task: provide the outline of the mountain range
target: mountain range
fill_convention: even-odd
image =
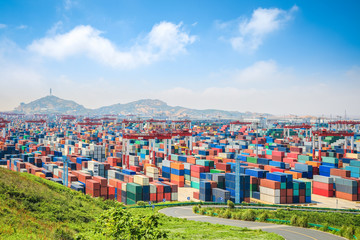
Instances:
[[[243,113],[236,111],[228,111],[212,109],[200,110],[193,109],[176,106],[170,106],[166,103],[160,100],[154,99],[144,99],[123,104],[120,103],[95,109],[89,109],[73,101],[62,99],[53,95],[49,95],[26,104],[27,103],[22,103],[13,110],[17,113],[32,114],[36,113],[47,114],[58,114],[81,115],[134,115],[138,117],[152,117],[178,119],[184,118],[197,119],[208,119],[212,118],[231,119],[239,119],[259,116],[260,114],[248,112]],[[264,116],[271,116],[268,114],[262,114]]]

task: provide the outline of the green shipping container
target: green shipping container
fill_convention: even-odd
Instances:
[[[322,158],[322,162],[334,164],[336,164],[340,161],[339,160],[338,158],[330,157],[322,157],[321,160]]]
[[[257,164],[257,158],[255,157],[247,157],[247,162],[248,162],[252,163]]]
[[[191,181],[191,187],[197,189],[199,189],[200,185],[200,183],[199,182]]]

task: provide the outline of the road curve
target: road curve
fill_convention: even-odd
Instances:
[[[179,207],[172,207],[161,209],[159,212],[169,216],[181,218],[186,218],[187,220],[191,220],[211,223],[216,224],[228,225],[238,227],[246,227],[250,229],[260,229],[264,231],[269,232],[275,233],[282,236],[288,240],[324,240],[322,239],[331,240],[343,240],[344,238],[328,233],[323,232],[316,230],[290,226],[288,225],[283,225],[258,222],[235,220],[213,217],[196,214],[192,213],[192,206],[183,206]]]

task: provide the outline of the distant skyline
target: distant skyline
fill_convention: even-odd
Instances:
[[[0,111],[12,110],[22,102],[29,102],[48,95],[51,87],[53,95],[66,99],[73,100],[87,108],[91,108],[149,98],[162,100],[172,106],[180,106],[197,109],[214,109],[270,113],[276,115],[344,115],[345,109],[348,116],[360,116],[360,44],[359,17],[360,5],[359,1],[347,1],[345,5],[335,1],[167,1],[70,0],[56,1],[41,0],[26,1],[0,1]]]

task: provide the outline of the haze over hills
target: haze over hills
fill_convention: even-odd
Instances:
[[[27,114],[40,113],[47,114],[52,113],[61,114],[84,115],[90,114],[91,115],[104,115],[108,114],[123,115],[132,114],[141,117],[152,117],[157,116],[163,118],[189,118],[194,119],[211,118],[232,119],[237,119],[253,117],[261,114],[247,112],[243,113],[236,111],[228,111],[212,109],[200,110],[193,109],[176,106],[170,106],[166,103],[160,100],[152,99],[144,99],[123,104],[120,103],[95,109],[89,109],[71,100],[65,100],[55,96],[51,95],[36,100],[26,104],[22,103],[14,109],[14,112]],[[269,114],[264,114],[265,116],[269,116]]]

